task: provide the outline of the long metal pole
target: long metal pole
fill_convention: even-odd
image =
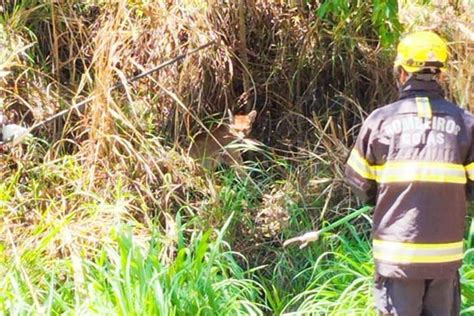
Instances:
[[[109,91],[125,86],[125,84],[131,83],[149,75],[183,59],[188,56],[197,53],[197,52],[217,43],[214,40],[209,42],[187,52],[179,55],[151,69],[129,79],[124,82],[119,82],[111,87]],[[73,110],[82,111],[87,103],[88,103],[95,99],[95,95],[93,95],[78,103],[67,109],[63,110],[44,120],[31,126],[26,134],[30,133],[39,127],[47,124],[56,119],[66,115]],[[4,144],[10,142],[18,143],[22,137],[18,137],[17,139],[12,139],[0,144]]]

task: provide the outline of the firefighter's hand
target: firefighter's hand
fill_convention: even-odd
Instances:
[[[302,249],[307,246],[309,242],[316,241],[319,237],[319,232],[314,231],[312,232],[308,232],[303,235],[286,240],[283,244],[284,248],[285,247],[293,243],[301,243],[299,247],[301,249]]]

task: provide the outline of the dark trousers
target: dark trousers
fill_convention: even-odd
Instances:
[[[376,307],[381,315],[412,316],[451,316],[460,314],[460,287],[458,274],[448,279],[401,279],[387,278],[377,274],[375,277],[375,283],[374,294]]]

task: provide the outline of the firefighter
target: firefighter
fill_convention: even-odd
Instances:
[[[460,311],[460,292],[458,271],[463,260],[463,240],[468,188],[474,178],[474,148],[473,139],[474,116],[443,98],[443,91],[439,83],[447,66],[448,51],[446,42],[433,32],[425,31],[408,34],[398,45],[394,69],[401,95],[396,102],[377,109],[369,115],[363,124],[346,166],[346,178],[356,195],[364,202],[374,206],[373,231],[373,252],[376,268],[374,294],[376,307],[380,315],[458,315]]]

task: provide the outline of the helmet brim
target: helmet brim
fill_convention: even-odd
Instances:
[[[425,68],[421,67],[417,67],[409,66],[401,64],[402,65],[394,65],[397,66],[401,66],[406,72],[410,73],[414,73],[419,72]],[[441,72],[447,72],[447,68],[446,67],[443,67],[439,68]]]

